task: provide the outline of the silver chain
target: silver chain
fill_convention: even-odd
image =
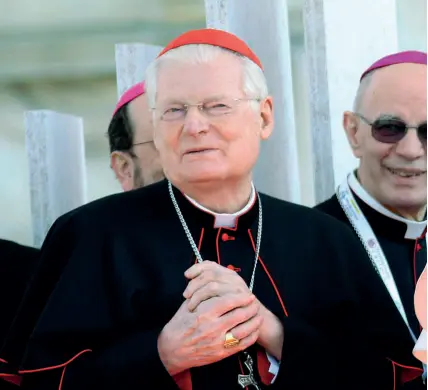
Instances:
[[[170,181],[168,181],[168,186],[170,197],[180,221],[186,235],[194,253],[198,262],[202,264],[203,260],[202,257],[195,242],[184,218],[178,204],[173,191],[172,185]],[[252,274],[249,286],[249,289],[252,293],[254,285],[255,274],[258,262],[260,250],[262,234],[262,206],[260,197],[257,192],[257,196],[259,204],[259,212],[258,225],[255,256],[254,265]]]

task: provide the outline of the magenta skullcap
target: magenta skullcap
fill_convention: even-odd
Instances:
[[[119,100],[117,104],[113,113],[113,117],[115,115],[120,108],[137,98],[145,93],[145,86],[144,81],[134,85],[130,88],[124,92],[124,93]]]
[[[386,56],[377,61],[368,68],[361,76],[360,81],[369,73],[377,69],[393,65],[407,63],[422,64],[427,65],[427,53],[418,51],[404,51],[400,52]]]

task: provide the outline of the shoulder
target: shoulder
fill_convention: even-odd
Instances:
[[[342,236],[348,236],[353,241],[353,233],[349,226],[333,215],[317,208],[313,208],[278,199],[261,193],[261,200],[263,205],[263,209],[266,213],[268,218],[273,218],[285,227],[289,226],[294,228],[302,233],[312,235],[312,237],[333,236],[338,234]],[[334,199],[329,200],[333,202]]]
[[[0,239],[0,279],[7,283],[12,280],[14,284],[22,280],[26,280],[25,276],[30,274],[37,265],[41,257],[41,253],[39,249],[19,244],[19,243],[3,239]]]
[[[321,203],[315,206],[315,210],[316,209],[337,219],[347,224],[349,224],[349,222],[338,200],[336,195],[333,195],[332,197]]]
[[[359,239],[350,225],[320,210],[277,199],[265,195],[261,198],[266,217],[264,226],[268,237],[275,237],[279,245],[286,248],[287,253],[292,253],[303,261],[311,263],[310,267],[316,267],[312,261],[317,263],[319,258],[323,258],[324,264],[330,267],[337,267],[351,277],[355,278],[357,274],[361,277],[371,278],[374,274],[371,264],[367,257],[367,254]],[[275,239],[269,242],[274,243]]]
[[[162,205],[168,197],[167,185],[165,180],[146,187],[126,192],[123,192],[111,195],[98,199],[79,207],[65,214],[56,220],[55,225],[60,226],[77,224],[87,226],[103,226],[127,224],[136,219],[150,217],[156,215],[163,210]]]
[[[42,246],[40,277],[44,284],[48,279],[56,282],[66,269],[68,275],[74,276],[85,270],[86,275],[92,275],[95,279],[100,267],[106,267],[114,257],[114,249],[127,247],[121,243],[137,231],[142,222],[147,221],[157,214],[165,202],[163,198],[167,199],[168,194],[166,182],[161,182],[140,189],[112,195],[90,202],[67,213],[58,218],[50,228]],[[72,280],[67,279],[72,285]]]
[[[16,242],[4,239],[0,239],[0,257],[15,259],[28,259],[30,260],[38,258],[40,250],[36,248],[20,244]]]

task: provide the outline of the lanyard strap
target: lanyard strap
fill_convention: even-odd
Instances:
[[[406,325],[414,342],[417,340],[410,326],[393,276],[388,262],[378,241],[371,227],[357,203],[351,191],[348,183],[348,179],[344,179],[346,180],[338,187],[336,195],[341,206],[346,215],[366,250],[373,265],[387,289],[395,305]]]

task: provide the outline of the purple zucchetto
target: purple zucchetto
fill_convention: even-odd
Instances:
[[[385,67],[398,64],[409,63],[420,64],[427,65],[427,53],[418,51],[403,51],[383,57],[370,66],[367,70],[365,70],[361,76],[360,83],[366,75],[374,70]]]
[[[138,97],[144,94],[145,92],[145,85],[144,81],[134,85],[124,92],[123,94],[120,98],[114,110],[113,115],[114,116],[120,108],[129,103]]]

